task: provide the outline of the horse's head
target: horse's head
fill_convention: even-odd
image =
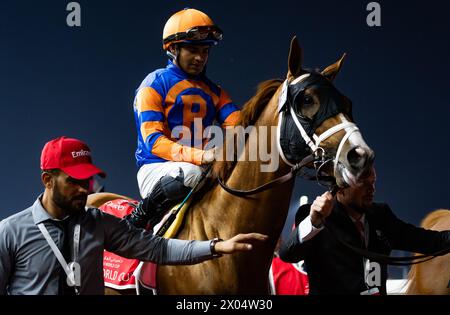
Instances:
[[[287,164],[293,165],[299,162],[310,153],[315,154],[317,158],[321,160],[320,173],[335,177],[338,186],[343,187],[356,185],[360,179],[370,167],[374,158],[374,153],[366,144],[352,118],[352,106],[350,100],[342,94],[334,87],[333,82],[342,65],[345,55],[338,61],[321,72],[308,71],[302,68],[302,61],[303,53],[295,36],[291,43],[288,64],[288,73],[287,78],[282,87],[278,101],[279,119],[279,146],[280,155]]]

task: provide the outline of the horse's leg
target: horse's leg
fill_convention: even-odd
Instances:
[[[119,290],[117,290],[107,287],[106,286],[104,291],[105,295],[122,295]]]
[[[130,289],[118,290],[111,288],[107,287],[106,286],[104,291],[106,296],[107,295],[136,295],[136,290],[134,289]]]

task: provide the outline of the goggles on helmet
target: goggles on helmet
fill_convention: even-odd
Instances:
[[[170,42],[177,41],[186,40],[191,41],[213,40],[218,41],[222,40],[223,34],[222,30],[216,26],[197,26],[190,29],[185,32],[180,32],[169,36],[163,40],[163,43],[166,44]]]

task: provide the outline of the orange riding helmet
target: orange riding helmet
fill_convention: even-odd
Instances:
[[[190,8],[186,8],[172,15],[165,24],[163,32],[163,49],[167,51],[171,44],[180,43],[200,44],[215,45],[222,39],[223,33],[219,27],[204,13],[198,10]]]

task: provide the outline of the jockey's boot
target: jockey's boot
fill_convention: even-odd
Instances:
[[[162,177],[154,187],[151,193],[139,203],[135,210],[131,214],[127,216],[127,220],[135,226],[138,227],[145,228],[149,222],[152,226],[159,222],[166,212],[174,206],[188,194],[191,189],[184,185],[184,176],[182,172],[178,177],[174,178],[168,175]]]

